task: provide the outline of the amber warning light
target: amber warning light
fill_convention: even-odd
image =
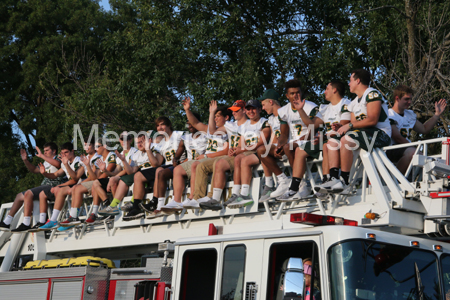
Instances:
[[[322,215],[318,215],[309,213],[296,213],[291,215],[289,220],[293,223],[301,223],[311,225],[339,225],[358,226],[358,221],[350,220],[339,217]]]

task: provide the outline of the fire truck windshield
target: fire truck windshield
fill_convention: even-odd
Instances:
[[[367,240],[352,240],[332,246],[328,251],[328,259],[330,268],[331,292],[333,300],[356,299],[365,299],[369,300],[382,299],[442,299],[438,268],[438,259],[434,252],[422,250],[417,248],[389,244],[385,244]]]

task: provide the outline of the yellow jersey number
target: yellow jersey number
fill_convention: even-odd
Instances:
[[[209,139],[208,141],[208,145],[206,151],[215,152],[217,152],[218,144],[217,140],[215,140]]]
[[[232,135],[231,138],[231,148],[236,148],[238,145],[240,138],[240,136],[234,135]]]
[[[174,159],[175,154],[175,150],[172,149],[172,150],[165,153],[165,158],[167,163],[168,162],[172,161],[173,157]]]
[[[258,143],[259,139],[258,137],[254,137],[250,139],[248,139],[244,142],[246,142],[246,146],[254,145],[254,144]]]
[[[364,120],[367,116],[367,115],[363,113],[361,114],[357,116],[356,115],[356,120],[360,121]]]

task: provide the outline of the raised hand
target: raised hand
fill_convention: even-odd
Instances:
[[[35,147],[37,152],[37,157],[42,158],[43,155],[39,147],[37,146]]]
[[[209,109],[210,114],[214,114],[217,109],[217,101],[215,100],[211,100],[210,104]]]
[[[150,138],[146,138],[145,141],[145,146],[144,144],[145,150],[151,150],[152,139]]]
[[[125,161],[125,156],[121,154],[118,150],[115,150],[115,153],[117,157],[118,158],[122,161]]]
[[[61,157],[61,162],[65,165],[67,165],[69,161],[69,159],[65,156],[63,157]]]
[[[96,159],[96,164],[102,172],[105,172],[106,170],[106,163],[104,162],[100,159],[98,159],[97,161]]]
[[[188,98],[184,98],[186,99],[182,101],[184,102],[182,102],[184,110],[186,111],[190,110],[190,107],[191,101],[189,97],[186,97]]]
[[[28,159],[27,153],[25,149],[20,149],[20,152],[22,160],[24,160],[24,161]]]
[[[88,156],[83,155],[81,156],[80,157],[80,158],[84,165],[87,166],[90,164],[90,160]]]
[[[44,165],[41,163],[38,164],[38,165],[40,173],[42,174],[46,173],[46,171]]]
[[[445,99],[440,99],[439,102],[435,102],[435,115],[440,116],[444,111],[447,105],[447,103]]]
[[[297,111],[303,109],[304,105],[305,105],[306,101],[305,99],[299,99],[301,98],[297,99],[293,102],[293,104],[294,106]]]

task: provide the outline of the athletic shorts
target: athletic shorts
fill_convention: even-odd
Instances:
[[[40,192],[44,190],[47,186],[51,187],[50,188],[54,186],[48,185],[44,185],[36,187],[29,189],[30,192],[31,191],[33,195],[33,200],[39,200],[39,196]],[[26,191],[28,191],[28,190],[25,191],[23,191],[22,194],[25,195]]]
[[[186,173],[187,174],[187,178],[189,179],[191,178],[191,174],[192,166],[194,163],[194,162],[198,162],[200,163],[208,159],[209,158],[204,158],[200,160],[192,160],[185,162],[180,165]]]
[[[353,140],[359,144],[359,147],[367,151],[371,150],[373,149],[369,149],[370,145],[374,148],[379,148],[389,146],[391,142],[391,138],[383,131],[375,127],[368,127],[370,128],[355,129],[347,132],[346,135],[353,139]]]
[[[308,142],[304,143],[300,146],[298,146],[302,149],[311,157],[318,159],[323,148],[323,144],[321,145],[320,141],[319,143],[315,145],[310,141],[306,141]]]
[[[52,186],[47,185],[45,186],[44,187],[43,192],[44,192],[46,196],[48,201],[54,201],[55,199],[55,195],[51,192]],[[74,184],[72,185],[66,185],[70,188],[71,188],[76,185]],[[62,186],[65,187],[67,186]]]
[[[88,194],[91,194],[93,182],[95,181],[84,181],[80,184],[83,186],[88,190]]]
[[[120,179],[121,180],[129,187],[130,186],[134,183],[134,177],[135,173],[131,174],[129,174],[121,176]]]
[[[102,188],[106,191],[108,184],[110,180],[110,179],[108,176],[107,178],[103,178],[99,179],[98,180]]]

